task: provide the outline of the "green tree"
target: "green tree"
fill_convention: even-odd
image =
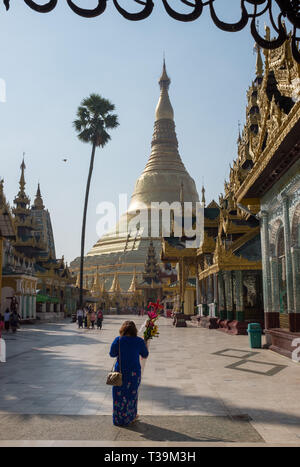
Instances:
[[[80,287],[79,306],[83,307],[83,279],[84,257],[85,240],[86,222],[89,194],[94,162],[96,150],[97,147],[103,147],[108,143],[111,138],[107,130],[115,129],[119,124],[117,115],[112,113],[116,107],[108,100],[97,94],[92,94],[83,100],[77,111],[77,119],[72,123],[81,142],[92,144],[92,149],[86,189],[83,216],[81,240],[80,273]]]

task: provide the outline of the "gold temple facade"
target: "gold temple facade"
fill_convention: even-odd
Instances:
[[[259,322],[266,333],[267,342],[272,349],[287,356],[291,356],[293,339],[300,336],[300,279],[299,268],[300,226],[300,68],[292,56],[290,39],[278,50],[264,50],[264,61],[261,52],[257,46],[256,76],[247,93],[246,123],[238,139],[237,157],[233,164],[218,203],[213,202],[204,209],[204,241],[194,254],[176,246],[176,241],[164,238],[162,261],[172,261],[181,271],[177,294],[182,312],[189,313],[194,324],[210,328],[217,328],[229,333],[246,334],[248,322]],[[188,311],[184,306],[185,298],[182,292],[193,276],[196,281],[195,304],[199,310],[193,317],[193,306]],[[266,28],[267,39],[271,32]]]

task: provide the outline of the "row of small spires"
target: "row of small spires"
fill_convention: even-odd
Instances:
[[[104,278],[99,284],[99,281],[98,268],[96,274],[95,272],[93,287],[92,285],[91,291],[97,292],[104,293],[106,292],[105,287],[106,278]],[[114,275],[113,281],[108,293],[122,293],[123,291],[121,288],[119,280],[119,274],[117,270]],[[133,276],[130,287],[129,286],[128,292],[129,292],[133,293],[137,291],[137,287],[138,283],[137,280],[136,267],[133,274]],[[76,287],[79,287],[79,283],[80,277],[78,273],[77,278]]]

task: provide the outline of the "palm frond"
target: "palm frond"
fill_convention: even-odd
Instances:
[[[78,134],[78,138],[82,141],[97,145],[103,147],[111,139],[106,130],[116,128],[119,124],[117,114],[111,114],[115,109],[115,107],[109,100],[104,98],[98,94],[93,93],[88,97],[83,100],[77,111],[77,118],[73,123],[74,128]]]

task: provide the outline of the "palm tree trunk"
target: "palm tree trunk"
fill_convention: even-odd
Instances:
[[[84,258],[85,238],[86,222],[88,203],[89,194],[94,162],[96,146],[96,143],[93,143],[92,151],[91,155],[89,171],[86,188],[85,201],[84,205],[83,218],[82,227],[81,242],[81,246],[80,269],[80,282],[79,303],[79,307],[82,308],[83,304],[83,278]]]

